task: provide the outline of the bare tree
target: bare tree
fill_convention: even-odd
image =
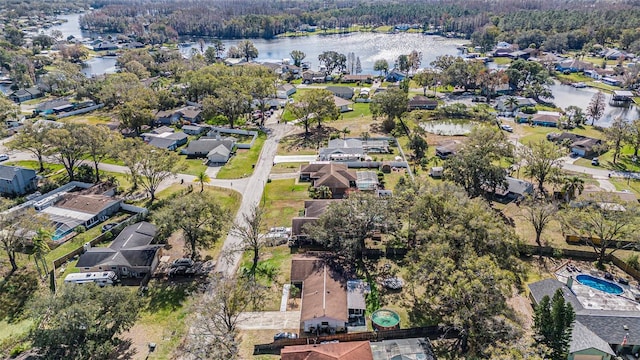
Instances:
[[[536,236],[536,243],[538,246],[540,253],[542,248],[541,236],[549,223],[554,219],[558,209],[555,204],[533,199],[526,199],[523,209],[523,217],[533,226]]]
[[[588,116],[591,117],[592,123],[591,125],[593,126],[595,122],[601,118],[604,112],[605,106],[605,95],[599,90],[592,98],[586,110]]]
[[[260,234],[264,226],[264,211],[257,205],[247,214],[243,214],[241,222],[235,222],[230,232],[241,239],[241,251],[251,251],[253,255],[252,260],[252,265],[250,271],[250,276],[255,277],[255,275],[259,259],[259,253],[264,244],[264,237]]]

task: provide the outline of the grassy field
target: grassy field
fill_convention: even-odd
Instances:
[[[10,165],[22,167],[30,169],[39,170],[39,165],[38,161],[34,160],[21,160],[19,161],[10,161],[3,163],[6,165]],[[48,163],[44,162],[45,173],[54,173],[60,170],[64,169],[63,165],[52,163]]]
[[[223,166],[217,176],[218,179],[236,179],[250,176],[253,172],[253,167],[257,162],[267,135],[261,132],[251,149],[239,149],[234,156],[230,159],[228,163]]]
[[[181,160],[181,164],[185,167],[179,172],[186,174],[196,176],[200,173],[207,170],[207,165],[203,163],[203,159],[187,159],[186,157]]]
[[[618,191],[630,191],[640,198],[640,180],[629,179],[611,178],[609,181],[615,186]]]
[[[592,168],[605,169],[620,171],[640,172],[640,161],[633,162],[633,155],[634,151],[631,146],[626,145],[622,149],[619,158],[615,164],[613,162],[613,150],[610,150],[603,154],[598,156],[600,166],[593,166],[590,159],[578,159],[575,164]]]
[[[279,163],[272,167],[271,172],[273,174],[294,173],[298,171],[301,165],[305,165],[308,163],[304,162],[295,162],[293,163]]]
[[[493,59],[495,64],[500,65],[506,65],[511,63],[512,61],[510,58],[506,57],[496,57]]]
[[[298,216],[299,211],[303,211],[304,201],[309,199],[308,192],[309,183],[304,183],[296,184],[296,179],[287,179],[283,180],[273,180],[267,183],[264,191],[264,195],[261,204],[266,209],[265,218],[265,227],[284,226],[291,227],[291,217]]]
[[[545,138],[548,133],[559,133],[565,131],[567,131],[552,127],[531,126],[527,124],[516,124],[515,127],[518,133],[524,135],[518,140],[523,144],[527,144],[530,142],[536,142]],[[591,126],[586,126],[569,130],[569,132],[585,136],[596,138],[603,138],[602,132]]]
[[[105,125],[113,120],[110,115],[102,114],[95,114],[91,115],[85,114],[75,115],[60,119],[60,122],[68,123],[72,123],[94,125]]]
[[[292,255],[290,249],[286,244],[274,247],[263,247],[260,253],[259,264],[276,270],[276,275],[273,282],[267,280],[260,276],[257,277],[262,285],[269,287],[264,298],[264,311],[278,311],[280,308],[282,293],[282,286],[290,282],[291,264],[291,259]],[[250,268],[252,264],[252,258],[253,254],[250,252],[244,252],[240,267],[240,272],[243,268]]]

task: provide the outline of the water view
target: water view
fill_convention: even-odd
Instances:
[[[478,123],[473,121],[461,120],[435,120],[421,123],[420,126],[427,132],[434,134],[445,136],[458,136],[465,135],[469,134],[474,127],[478,125]]]

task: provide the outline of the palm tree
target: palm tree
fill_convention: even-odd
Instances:
[[[510,96],[504,102],[505,107],[509,109],[509,111],[513,111],[512,112],[516,109],[519,104],[519,103],[516,97]]]
[[[43,270],[41,275],[46,275],[48,272],[48,268],[45,256],[50,250],[50,249],[47,243],[52,237],[52,232],[48,229],[42,229],[37,230],[36,235],[32,240],[33,246],[33,253],[32,253],[36,267],[39,273]],[[40,264],[42,267],[41,269]]]
[[[205,171],[202,171],[198,173],[196,177],[196,181],[200,183],[201,187],[200,193],[201,192],[202,193],[204,189],[204,183],[206,183],[210,182],[211,179],[210,178]]]
[[[347,135],[352,131],[346,127],[344,128],[340,131],[343,135],[343,140],[347,139],[346,138],[346,134]]]
[[[574,177],[569,177],[564,179],[564,184],[562,190],[565,195],[565,199],[567,203],[576,197],[576,191],[578,195],[582,193],[584,189],[584,180],[576,176],[572,176]]]

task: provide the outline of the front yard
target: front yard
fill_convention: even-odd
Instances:
[[[272,227],[281,226],[290,227],[292,217],[298,216],[300,211],[304,210],[304,201],[309,200],[308,189],[310,183],[296,183],[296,179],[287,179],[283,180],[273,180],[267,183],[263,193],[264,195],[261,203],[265,211],[265,223],[266,227]]]
[[[260,133],[251,149],[238,149],[236,153],[220,170],[217,176],[218,179],[234,179],[248,177],[253,173],[253,168],[257,162],[264,143],[266,140],[266,134]]]

